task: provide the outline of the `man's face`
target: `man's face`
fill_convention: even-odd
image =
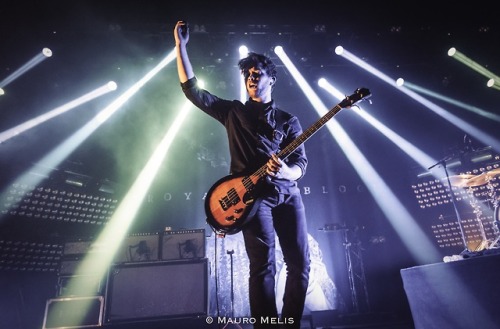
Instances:
[[[258,101],[266,102],[270,101],[271,94],[272,90],[272,86],[275,80],[271,77],[260,67],[253,67],[248,70],[248,77],[246,80],[246,88],[249,95],[253,100]]]

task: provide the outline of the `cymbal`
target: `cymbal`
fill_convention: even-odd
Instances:
[[[489,177],[484,173],[478,175],[462,174],[458,175],[450,176],[450,182],[452,186],[461,187],[474,187],[483,185],[488,183],[488,181]]]

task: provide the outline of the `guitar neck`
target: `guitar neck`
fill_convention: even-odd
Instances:
[[[317,132],[321,128],[343,108],[339,105],[336,105],[315,123],[306,130],[293,141],[282,150],[278,153],[278,157],[283,160],[285,159],[301,145]]]

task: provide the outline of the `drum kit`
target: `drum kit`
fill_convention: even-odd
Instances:
[[[460,188],[468,188],[468,191],[471,195],[471,204],[475,211],[474,211],[478,217],[478,221],[481,225],[483,240],[487,245],[483,247],[488,249],[500,247],[499,243],[500,239],[500,206],[499,208],[500,199],[497,195],[496,191],[500,185],[497,181],[496,176],[500,175],[500,168],[496,168],[494,169],[477,175],[467,174],[462,174],[451,176],[449,176],[449,183],[453,186]],[[489,201],[493,207],[494,219],[493,225],[494,237],[494,241],[487,241],[481,221],[479,218],[482,212],[476,202],[473,193],[473,188],[479,187],[485,185],[488,190]]]

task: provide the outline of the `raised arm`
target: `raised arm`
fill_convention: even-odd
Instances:
[[[189,40],[189,27],[185,21],[178,21],[174,29],[174,36],[176,45],[177,63],[178,74],[180,82],[183,83],[194,77],[194,73],[189,58],[187,51],[187,44]]]

